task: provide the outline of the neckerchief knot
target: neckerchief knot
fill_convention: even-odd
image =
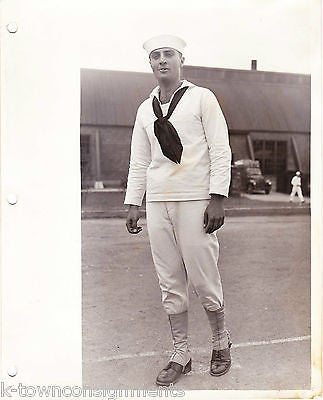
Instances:
[[[174,95],[169,107],[167,115],[164,117],[159,103],[155,95],[153,101],[153,109],[154,113],[157,118],[154,122],[154,132],[157,139],[161,147],[162,152],[167,158],[176,163],[180,165],[183,148],[181,141],[176,130],[169,120],[169,119],[178,103],[188,88],[187,86],[178,90]]]

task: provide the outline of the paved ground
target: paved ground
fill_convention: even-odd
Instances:
[[[229,374],[219,378],[211,377],[208,373],[210,350],[210,331],[204,312],[192,289],[190,307],[190,342],[193,349],[193,371],[178,382],[177,389],[310,389],[310,217],[306,215],[293,216],[249,217],[229,217],[218,235],[221,247],[219,267],[222,275],[227,313],[227,324],[231,331],[234,344],[232,351],[233,365]],[[151,258],[145,220],[140,221],[145,230],[139,235],[127,235],[123,219],[82,220],[83,239],[83,385],[95,388],[146,388],[155,389],[155,376],[167,361],[171,343],[167,318],[160,303],[160,293]]]
[[[289,202],[289,195],[284,193],[276,192],[272,192],[268,195],[266,195],[259,193],[249,194],[243,193],[241,196],[250,200],[266,202],[289,204],[289,206],[294,205],[300,205],[300,202],[298,197],[294,197],[296,198],[291,202]],[[310,198],[308,197],[304,197],[304,199],[305,205],[310,203]]]

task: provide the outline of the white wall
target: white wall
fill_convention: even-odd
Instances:
[[[1,145],[0,149],[1,175],[1,304],[1,376],[3,381],[13,386],[19,382],[30,385],[35,384],[79,385],[81,380],[81,274],[79,134],[80,97],[79,90],[79,50],[71,22],[71,11],[61,6],[64,2],[4,0],[1,5],[1,65],[0,73],[1,93]],[[9,33],[6,24],[15,22],[19,28],[16,33]],[[6,198],[13,193],[17,198],[17,205],[9,205]],[[17,376],[10,378],[6,371],[14,366],[18,369]]]

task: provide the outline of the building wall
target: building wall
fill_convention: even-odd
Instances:
[[[88,151],[83,147],[83,152],[87,153],[88,157],[85,167],[82,172],[83,181],[90,184],[96,180],[109,181],[124,181],[127,176],[129,164],[132,127],[118,127],[108,126],[104,127],[86,126],[81,126],[81,144],[88,147]],[[231,148],[234,154],[234,160],[245,158],[249,158],[249,152],[247,146],[246,135],[242,134],[230,135],[230,142]],[[100,161],[100,177],[97,173],[97,144],[96,146],[97,135],[99,135]],[[88,136],[88,139],[84,140],[84,136]]]
[[[129,165],[130,149],[132,131],[132,127],[117,127],[110,127],[100,128],[101,144],[101,154],[102,180],[116,180],[120,179],[122,180],[126,179]]]
[[[81,144],[89,147],[88,152],[85,148],[81,149],[81,155],[84,154],[84,158],[88,153],[88,161],[84,163],[86,166],[82,172],[82,178],[83,186],[93,186],[93,182],[97,180],[102,181],[107,184],[113,184],[114,180],[116,185],[122,184],[127,177],[129,162],[132,127],[108,126],[103,127],[87,126],[81,126]],[[97,152],[98,147],[100,150],[99,158]],[[84,140],[85,135],[88,139]]]
[[[95,181],[96,175],[96,127],[87,127],[81,126],[81,171],[82,183],[88,180],[91,184]]]
[[[81,143],[85,144],[88,148],[88,155],[89,159],[84,165],[82,169],[82,177],[83,187],[93,186],[95,180],[103,181],[105,185],[113,185],[118,186],[124,184],[127,177],[129,162],[132,127],[112,126],[99,127],[91,126],[81,126]],[[307,187],[307,183],[309,179],[310,163],[310,135],[307,133],[287,133],[265,132],[250,132],[249,135],[252,142],[255,140],[276,141],[286,141],[287,150],[286,155],[286,166],[283,171],[276,174],[267,174],[273,181],[273,188],[285,192],[290,191],[290,178],[299,167],[296,163],[291,139],[294,138],[298,150],[298,154],[300,159],[304,185]],[[233,154],[234,160],[245,159],[250,158],[246,132],[244,133],[230,133],[230,144]],[[97,154],[97,149],[100,149],[99,160]],[[88,137],[84,141],[84,136]],[[86,150],[81,150],[81,154]]]
[[[286,133],[278,132],[251,132],[250,135],[253,144],[255,140],[282,142],[286,142],[286,164],[284,168],[278,171],[277,164],[276,162],[275,168],[277,171],[271,174],[266,172],[266,168],[262,166],[263,173],[273,181],[273,190],[288,193],[291,189],[290,183],[291,177],[295,174],[296,170],[300,169],[302,173],[302,184],[305,195],[309,190],[308,186],[310,177],[310,133],[294,133],[290,132]],[[296,146],[298,157],[298,162],[295,154],[293,140]]]
[[[233,157],[233,161],[236,161],[242,159],[248,159],[251,157],[250,156],[247,143],[247,135],[245,134],[231,134],[229,135],[230,145]]]
[[[286,133],[264,132],[251,132],[250,135],[251,139],[254,140],[258,139],[260,140],[287,141],[287,171],[295,171],[298,167],[295,162],[292,146],[292,138],[294,138],[297,146],[298,152],[300,159],[301,165],[300,167],[304,173],[308,174],[310,170],[310,133],[294,133],[290,132]]]

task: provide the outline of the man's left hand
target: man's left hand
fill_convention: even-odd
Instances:
[[[225,214],[224,209],[224,196],[220,195],[212,194],[210,202],[206,209],[204,213],[204,228],[205,232],[209,234],[219,229],[224,223]]]

